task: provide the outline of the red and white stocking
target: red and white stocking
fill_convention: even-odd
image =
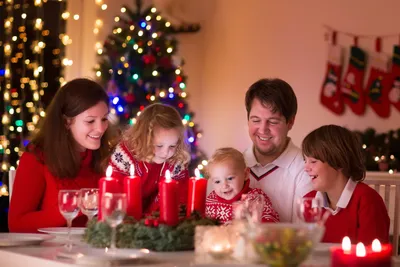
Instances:
[[[344,102],[348,105],[355,114],[360,115],[364,114],[365,108],[365,99],[363,89],[363,82],[365,71],[366,56],[365,52],[356,46],[352,46],[350,56],[349,62],[344,79],[342,83],[341,90],[343,97]]]
[[[392,60],[392,67],[390,75],[390,81],[389,83],[390,85],[388,97],[391,104],[396,107],[399,112],[400,110],[400,46],[396,45],[394,48]]]
[[[369,58],[369,74],[367,83],[365,89],[366,103],[371,106],[377,115],[383,118],[389,117],[390,113],[389,92],[390,86],[390,82],[388,74],[388,58],[382,53],[380,53],[380,37],[377,40],[377,53],[370,53]]]
[[[333,112],[339,115],[343,113],[344,107],[340,89],[340,83],[343,61],[342,63],[343,55],[343,51],[342,47],[333,44],[329,46],[328,55],[328,59],[326,73],[322,87],[320,96],[320,100],[322,104]]]

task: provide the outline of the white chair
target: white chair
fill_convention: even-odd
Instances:
[[[8,174],[9,174],[8,176],[9,186],[8,184],[9,197],[9,201],[11,201],[12,192],[14,180],[15,180],[16,170],[10,170]]]
[[[390,232],[393,236],[392,244],[393,246],[393,255],[398,256],[399,240],[399,232],[400,198],[400,173],[391,174],[382,172],[367,172],[366,178],[364,182],[369,185],[377,191],[382,197],[384,201],[389,214],[390,219],[391,223]]]

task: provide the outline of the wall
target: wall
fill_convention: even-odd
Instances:
[[[297,93],[299,108],[295,125],[290,134],[295,143],[299,145],[306,134],[314,128],[327,123],[339,124],[354,129],[363,129],[372,126],[380,132],[399,127],[400,112],[392,108],[392,114],[389,119],[379,119],[369,107],[363,117],[356,116],[347,107],[344,115],[336,116],[319,103],[319,95],[326,66],[327,44],[324,40],[325,29],[322,25],[326,24],[341,30],[365,35],[400,33],[400,18],[396,10],[400,10],[400,2],[395,0],[387,1],[378,5],[376,1],[368,0],[347,1],[343,0],[331,1],[308,0],[302,1],[278,0],[251,0],[247,1],[213,0],[196,1],[192,0],[188,2],[188,16],[202,23],[202,30],[198,34],[180,36],[181,54],[187,63],[185,70],[189,78],[187,89],[191,97],[189,101],[196,114],[195,121],[205,133],[200,144],[209,155],[215,148],[223,146],[233,146],[242,150],[251,144],[247,131],[247,123],[244,105],[244,93],[251,83],[262,77],[279,77],[289,82]],[[113,18],[121,6],[122,0],[113,1],[112,11],[91,14],[85,9],[85,16],[102,16],[104,21],[108,20],[107,27],[111,29]],[[80,70],[69,72],[69,78],[90,73],[89,67],[94,65],[93,58],[87,55],[82,61]],[[399,37],[394,37],[383,41],[383,51],[390,55],[393,44],[398,43]],[[374,39],[360,39],[359,46],[372,50],[374,46]],[[94,45],[93,41],[89,46],[91,38],[85,35],[80,47],[89,51]],[[339,35],[339,43],[347,47],[353,42],[351,38]]]

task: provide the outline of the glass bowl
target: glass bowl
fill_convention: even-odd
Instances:
[[[281,223],[265,223],[254,226],[248,233],[248,237],[261,261],[271,267],[293,267],[298,266],[308,258],[315,245],[319,243],[324,233],[324,227],[317,224],[303,224]]]

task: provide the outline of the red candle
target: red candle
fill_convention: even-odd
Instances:
[[[102,209],[102,198],[105,192],[106,193],[120,193],[120,186],[117,179],[116,179],[111,176],[112,174],[112,167],[110,166],[109,165],[106,171],[106,177],[102,177],[99,181],[99,204],[98,217],[98,221],[102,221],[103,219],[102,212],[101,207]]]
[[[203,178],[200,178],[200,174],[198,169],[196,169],[195,172],[195,177],[191,177],[189,180],[188,196],[187,209],[187,217],[190,217],[191,213],[195,211],[199,212],[203,217],[205,213],[205,203],[207,187],[207,180]]]
[[[170,171],[168,169],[165,174],[165,179],[159,182],[159,197],[160,197],[159,201],[160,205],[160,222],[172,226],[178,224],[179,220],[179,213],[178,190],[178,182],[171,179]]]
[[[371,246],[364,247],[363,243],[359,243],[355,246],[352,246],[349,238],[345,237],[342,243],[342,247],[333,247],[331,250],[331,267],[342,267],[346,266],[357,267],[391,267],[391,254],[392,248],[390,244],[381,245],[379,241],[375,239]]]
[[[141,180],[139,176],[135,176],[134,166],[132,164],[130,167],[130,176],[128,176],[124,177],[123,185],[124,191],[125,194],[126,192],[127,200],[127,215],[130,216],[134,217],[136,220],[140,220],[142,217],[142,207],[141,184]]]

